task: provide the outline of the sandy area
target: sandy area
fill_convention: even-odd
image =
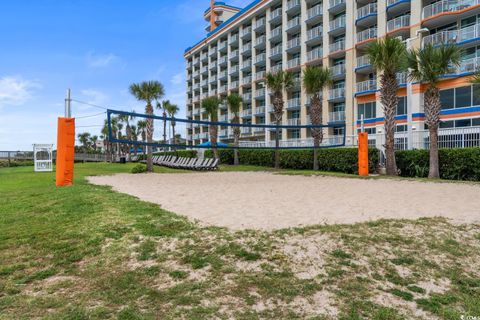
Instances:
[[[203,224],[222,226],[237,230],[242,229],[259,229],[270,230],[304,225],[319,224],[355,223],[383,218],[412,218],[440,216],[451,218],[455,223],[465,223],[480,222],[480,185],[474,185],[455,183],[432,183],[383,179],[370,180],[312,176],[292,176],[255,172],[205,173],[177,174],[119,174],[111,176],[90,177],[89,181],[95,184],[111,186],[117,191],[133,195],[143,200],[159,204],[162,208],[199,221]]]

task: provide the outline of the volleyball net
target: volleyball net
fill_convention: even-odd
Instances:
[[[211,131],[217,135],[217,148],[229,149],[234,147],[234,135],[239,134],[239,149],[277,149],[275,140],[277,127],[280,133],[280,142],[278,149],[308,149],[314,147],[312,131],[323,133],[320,148],[332,148],[345,146],[346,141],[345,122],[332,123],[319,125],[312,125],[307,117],[305,124],[301,124],[300,118],[295,117],[284,119],[283,123],[278,125],[264,121],[272,116],[268,113],[259,116],[242,111],[239,118],[241,123],[233,123],[231,114],[220,115],[218,121],[213,122],[205,120],[206,115],[201,112],[192,115],[197,119],[185,119],[173,117],[166,115],[152,115],[108,109],[107,114],[109,142],[139,147],[146,146],[163,149],[203,148],[208,149],[212,148]],[[147,142],[147,130],[146,126],[149,121],[153,124],[153,137],[152,142]],[[300,139],[302,135],[310,138]],[[125,123],[129,128],[125,129]]]

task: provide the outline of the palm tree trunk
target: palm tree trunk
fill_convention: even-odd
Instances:
[[[280,169],[280,165],[279,142],[280,129],[279,126],[279,121],[277,121],[276,126],[275,146],[275,169]]]
[[[153,141],[153,136],[154,126],[153,119],[148,117],[147,122],[147,143],[152,143]],[[149,172],[153,172],[153,151],[151,145],[147,146],[147,171]],[[147,103],[146,109],[146,113],[150,115],[153,115],[153,109],[151,105]]]
[[[239,143],[240,133],[241,135],[240,127],[233,127],[234,139],[234,148],[235,146],[234,153],[234,165],[239,165],[239,153],[238,146],[239,148]],[[239,123],[238,115],[236,113],[233,122],[237,124]]]
[[[431,179],[438,179],[440,178],[439,167],[439,161],[438,138],[438,128],[436,127],[429,127],[430,147],[430,151],[429,156],[430,154],[429,165],[429,176],[427,176]]]
[[[322,103],[318,94],[317,93],[313,95],[311,100],[310,115],[311,121],[313,125],[321,125],[323,121],[322,116]],[[313,170],[319,170],[318,149],[320,145],[323,140],[323,130],[320,128],[313,128],[312,133],[314,144],[314,153]]]
[[[171,128],[172,127],[173,140],[173,144],[175,145],[178,143],[176,143],[175,128],[175,124],[172,120]],[[174,151],[176,150],[176,146],[174,147]]]
[[[214,154],[214,158],[219,160],[219,156],[217,146],[217,126],[215,125],[210,125],[209,129],[210,133],[210,139],[212,146],[212,150]]]
[[[381,102],[384,108],[385,128],[385,135],[386,139],[384,147],[385,147],[386,165],[386,174],[392,176],[398,175],[395,156],[395,118],[398,101],[397,93],[398,89],[398,85],[396,77],[396,74],[383,74],[381,77]]]
[[[164,124],[163,129],[163,143],[166,144],[166,125],[167,127],[166,120],[166,113],[164,109],[163,114],[163,119],[164,117],[163,124]],[[164,155],[166,155],[166,148],[164,145]]]

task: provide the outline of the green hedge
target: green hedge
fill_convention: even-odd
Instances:
[[[172,155],[180,157],[191,158],[196,158],[197,156],[197,151],[195,150],[180,150],[176,151],[166,152],[166,155]],[[156,152],[152,155],[157,156],[161,156],[165,154],[164,152]],[[145,160],[146,158],[147,157],[142,154],[139,154],[139,160]]]
[[[331,149],[320,149],[318,153],[320,170],[347,173],[358,173],[358,148],[333,148]],[[313,168],[313,150],[280,150],[280,167],[286,169],[290,169],[309,170]],[[245,165],[252,165],[270,167],[274,167],[274,150],[264,150],[244,149],[239,151],[239,163]],[[224,164],[233,164],[233,149],[224,150],[219,149],[220,162]],[[378,161],[378,149],[369,149],[370,168],[371,172],[375,172]],[[205,157],[213,157],[213,153],[210,149],[205,152]]]
[[[440,175],[442,179],[453,180],[480,181],[480,148],[464,148],[460,149],[439,149],[439,155]],[[429,166],[429,150],[411,150],[407,151],[396,151],[397,166],[401,176],[408,177],[427,177]]]
[[[0,168],[3,167],[18,167],[29,166],[33,166],[34,164],[35,163],[31,160],[11,160],[9,164],[8,160],[0,160]]]

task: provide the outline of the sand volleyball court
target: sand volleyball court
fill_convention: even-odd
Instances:
[[[362,179],[313,176],[292,176],[261,172],[208,172],[204,173],[172,174],[118,174],[110,176],[89,177],[89,181],[95,184],[112,186],[114,190],[135,196],[143,200],[158,204],[166,210],[197,220],[204,225],[213,225],[227,227],[235,230],[246,229],[261,229],[268,230],[316,224],[356,223],[384,218],[392,219],[444,216],[456,223],[465,223],[480,222],[480,185],[460,183],[436,183],[386,179]]]

